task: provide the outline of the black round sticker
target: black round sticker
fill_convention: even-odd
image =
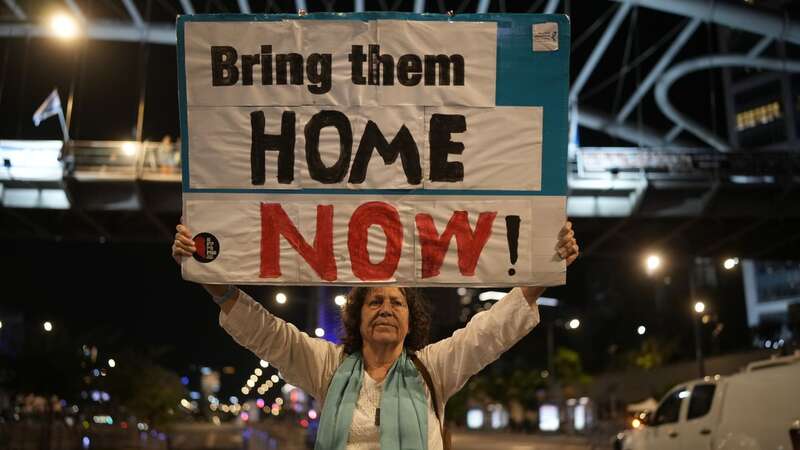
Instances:
[[[196,250],[193,255],[196,260],[202,263],[207,263],[213,261],[219,255],[220,247],[219,243],[216,237],[209,233],[202,232],[198,234],[193,238]]]

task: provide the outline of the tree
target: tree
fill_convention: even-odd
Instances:
[[[629,366],[633,366],[648,370],[662,366],[671,359],[677,349],[678,341],[673,339],[671,340],[660,339],[655,337],[648,337],[642,341],[639,350],[628,353],[627,358]]]
[[[144,419],[152,426],[162,428],[179,417],[175,412],[181,400],[186,397],[187,393],[180,380],[179,375],[157,364],[148,358],[128,352],[119,356],[118,367],[110,371],[106,381],[109,392],[118,404],[122,406],[139,418]]]
[[[584,372],[581,360],[579,353],[570,349],[563,347],[559,347],[556,352],[554,364],[558,382],[565,386],[580,387],[588,385],[591,381],[591,377]]]

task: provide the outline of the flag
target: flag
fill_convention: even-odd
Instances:
[[[35,125],[38,127],[40,123],[50,117],[58,114],[62,112],[61,102],[56,88],[50,94],[37,109],[34,113],[32,118]]]

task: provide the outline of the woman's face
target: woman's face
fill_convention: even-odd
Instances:
[[[395,287],[377,287],[369,290],[361,309],[361,320],[360,331],[364,345],[371,345],[402,344],[409,331],[409,310],[407,301],[400,289]]]

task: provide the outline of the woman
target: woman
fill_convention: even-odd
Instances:
[[[352,290],[343,309],[344,345],[335,345],[327,341],[310,337],[292,325],[272,315],[245,293],[233,286],[203,285],[221,307],[219,323],[236,341],[279,369],[287,381],[305,390],[323,405],[315,449],[330,450],[383,449],[444,449],[441,413],[447,400],[459,390],[470,377],[495,360],[539,323],[536,301],[545,288],[539,286],[515,288],[488,310],[475,315],[466,326],[444,340],[426,346],[429,320],[425,307],[412,289],[392,287],[359,287]],[[579,251],[571,225],[568,221],[561,231],[557,248],[558,254],[570,265],[577,257]],[[196,251],[189,230],[178,224],[172,251],[177,262]]]

